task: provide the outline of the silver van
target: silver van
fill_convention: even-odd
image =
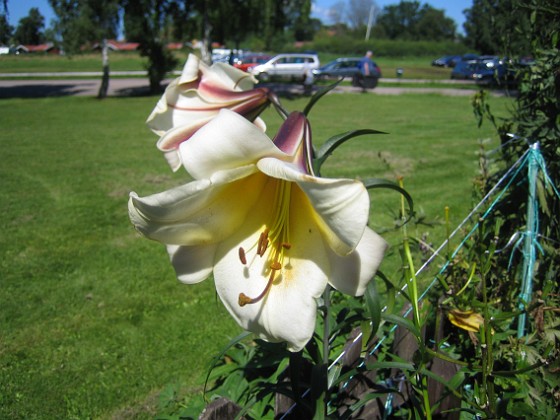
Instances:
[[[317,55],[313,54],[288,54],[280,54],[275,56],[265,63],[252,68],[251,73],[261,81],[267,82],[273,79],[289,79],[293,81],[303,81],[306,72],[311,72],[319,67],[320,63]]]

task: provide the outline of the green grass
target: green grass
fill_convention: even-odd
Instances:
[[[3,73],[26,72],[68,72],[91,71],[102,71],[102,62],[100,53],[89,53],[87,54],[71,55],[67,56],[34,54],[6,55],[0,56],[0,75]],[[138,53],[111,52],[109,56],[110,69],[113,71],[140,71],[146,69],[147,58],[141,57]],[[181,70],[186,58],[186,53],[180,52],[176,54],[179,61],[177,66],[177,70]]]
[[[155,146],[156,138],[143,124],[158,98],[111,98],[100,102],[91,98],[58,98],[1,100],[0,106],[3,122],[0,138],[1,213],[0,250],[0,418],[150,418],[156,410],[158,393],[169,383],[178,383],[187,396],[198,396],[209,361],[239,330],[216,298],[211,279],[190,287],[177,282],[162,245],[140,238],[129,224],[126,206],[129,190],[144,195],[165,189],[185,181],[184,173],[172,174]],[[389,133],[355,139],[339,148],[324,166],[324,176],[379,177],[394,179],[396,175],[404,176],[406,189],[414,196],[416,206],[432,218],[442,214],[444,206],[450,206],[454,225],[470,210],[471,179],[477,172],[477,139],[487,137],[492,131],[488,126],[477,130],[468,98],[431,95],[392,96],[335,94],[324,97],[310,113],[314,140],[319,144],[334,134],[357,128],[372,128]],[[392,226],[399,199],[397,193],[372,191],[371,226],[381,231]],[[272,134],[281,121],[275,112],[268,109],[264,116]],[[283,101],[289,110],[302,110],[306,100]],[[508,99],[491,98],[499,114],[510,103]],[[430,231],[431,238],[442,238],[444,229],[439,225]],[[387,234],[387,239],[396,247],[399,235]]]

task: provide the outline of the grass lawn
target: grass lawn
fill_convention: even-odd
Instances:
[[[158,98],[112,98],[102,101],[81,97],[34,99],[10,99],[0,101],[3,124],[0,139],[1,212],[0,251],[0,418],[151,418],[156,410],[158,393],[169,383],[178,383],[185,395],[198,395],[210,360],[239,330],[216,297],[211,280],[189,287],[177,282],[162,245],[138,237],[128,220],[126,202],[131,189],[143,196],[185,182],[185,173],[172,174],[155,146],[156,138],[143,124]],[[354,128],[373,128],[389,134],[360,137],[340,147],[324,166],[324,176],[405,178],[405,186],[429,218],[441,217],[444,206],[450,206],[453,224],[460,222],[471,206],[471,180],[477,170],[477,139],[490,136],[490,126],[477,129],[468,98],[431,95],[380,96],[372,94],[331,94],[321,100],[310,113],[314,139],[318,144],[331,136]],[[371,226],[379,232],[392,227],[399,200],[397,193],[372,191]],[[270,109],[263,115],[272,134],[281,122],[276,113]],[[503,113],[509,99],[491,98],[491,102],[498,114]],[[288,110],[302,110],[306,100],[283,100]],[[443,226],[427,229],[434,240],[443,238]],[[386,238],[396,246],[398,235],[388,232]],[[395,268],[390,256],[386,266]]]

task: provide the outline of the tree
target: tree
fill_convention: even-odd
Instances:
[[[466,44],[475,50],[483,54],[491,54],[504,53],[505,48],[518,54],[528,53],[530,46],[530,42],[525,35],[530,31],[529,14],[521,12],[516,0],[473,0],[473,6],[463,12],[466,18],[464,26],[466,35],[465,40]]]
[[[107,94],[109,79],[109,58],[106,40],[116,36],[119,20],[119,5],[118,0],[48,0],[57,16],[55,27],[62,37],[63,46],[65,51],[72,54],[80,51],[85,45],[97,42],[102,44],[102,65],[103,71],[102,82],[98,94],[98,98],[104,98]]]
[[[374,11],[374,16],[376,16],[379,10],[379,9],[374,0],[349,0],[348,6],[348,10],[347,15],[350,26],[355,29],[361,28],[367,26],[372,7]]]
[[[5,14],[0,14],[0,45],[8,45],[12,37],[14,28],[10,25]]]
[[[431,40],[452,40],[455,36],[456,26],[452,19],[446,17],[443,11],[432,7],[426,4],[422,5],[417,1],[401,1],[400,4],[385,6],[377,21],[377,25],[380,27],[377,32],[384,33],[390,39]]]
[[[314,27],[311,20],[311,0],[301,0],[294,2],[289,10],[288,14],[290,25],[293,29],[294,35],[296,41],[307,41],[312,40]]]
[[[165,30],[166,26],[168,26],[177,10],[175,2],[168,0],[123,0],[124,12],[124,24],[127,40],[139,42],[141,55],[148,58],[147,68],[150,86],[150,90],[154,93],[161,91],[161,82],[164,78],[167,72],[171,71],[177,63],[173,55],[166,47],[167,42]]]
[[[20,20],[14,35],[15,39],[21,44],[35,45],[40,44],[44,41],[44,36],[43,32],[44,26],[44,18],[40,13],[38,8],[31,8],[28,15]]]
[[[439,10],[425,5],[420,12],[420,18],[417,23],[414,31],[418,39],[435,40],[433,41],[451,40],[455,38],[456,30],[456,23],[450,18],[445,16],[444,10]]]

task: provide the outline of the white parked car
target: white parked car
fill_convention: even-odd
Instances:
[[[280,54],[275,56],[265,63],[254,67],[251,71],[253,75],[263,82],[267,82],[273,79],[289,79],[293,81],[303,81],[305,77],[306,72],[311,72],[320,66],[319,57],[314,54],[306,54],[291,53],[287,54]]]

